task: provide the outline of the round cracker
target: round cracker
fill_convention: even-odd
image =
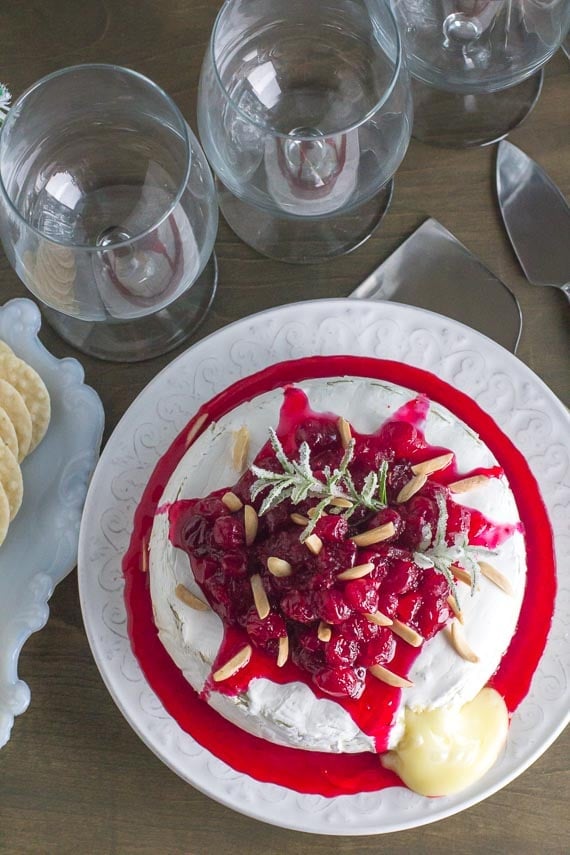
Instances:
[[[0,446],[0,481],[5,491],[8,500],[10,512],[10,521],[12,521],[20,508],[23,496],[23,481],[20,467],[16,459],[9,449],[3,442]]]
[[[12,350],[7,343],[2,340],[0,340],[0,353],[13,354]]]
[[[5,490],[0,482],[0,545],[4,542],[10,523],[10,513],[9,502]]]
[[[19,452],[17,435],[13,424],[5,409],[0,406],[0,441],[3,441],[8,447],[17,460],[19,457]]]
[[[39,444],[45,434],[49,423],[51,411],[49,394],[43,381],[37,372],[29,365],[19,358],[5,354],[0,354],[0,376],[13,386],[22,396],[32,418],[32,436],[30,452]]]
[[[5,410],[13,425],[16,433],[18,444],[18,459],[20,463],[28,453],[30,449],[32,437],[32,421],[30,413],[23,398],[17,390],[9,383],[5,379],[0,379],[0,406]]]

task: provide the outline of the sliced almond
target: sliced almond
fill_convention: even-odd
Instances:
[[[362,578],[370,574],[374,569],[374,564],[370,562],[353,566],[337,574],[336,578],[341,581],[353,580]]]
[[[479,662],[479,658],[475,652],[470,648],[464,636],[460,625],[456,620],[452,622],[450,629],[446,629],[449,638],[456,652],[465,660],[474,663]]]
[[[246,505],[244,508],[244,517],[245,539],[247,546],[251,546],[255,540],[258,529],[258,516],[254,508],[250,505]]]
[[[256,610],[260,619],[263,620],[270,614],[270,605],[260,574],[253,574],[250,578],[250,582]]]
[[[400,504],[406,502],[416,494],[425,484],[427,480],[427,474],[416,474],[404,486],[400,491],[396,499],[396,503]]]
[[[278,645],[278,649],[277,666],[282,667],[286,664],[289,654],[289,643],[288,636],[284,636],[279,638]]]
[[[186,439],[186,449],[188,449],[195,439],[199,433],[205,422],[208,418],[208,413],[203,413],[192,425],[188,432]]]
[[[332,636],[332,632],[331,627],[326,624],[325,622],[321,621],[318,628],[317,634],[320,641],[325,642],[329,642]]]
[[[187,588],[182,584],[178,584],[175,589],[175,594],[178,599],[193,609],[199,611],[209,611],[210,607],[208,604],[195,595]]]
[[[472,584],[472,578],[469,572],[455,564],[452,564],[450,568],[455,578],[469,586],[473,585]]]
[[[351,540],[359,547],[366,547],[385,540],[391,537],[395,534],[395,528],[393,522],[389,522],[368,530],[352,537]]]
[[[304,540],[304,544],[309,550],[315,556],[319,554],[323,547],[323,543],[321,539],[316,534],[312,534]]]
[[[464,493],[477,488],[485,484],[490,479],[484,475],[474,475],[451,483],[447,485],[450,491],[457,494]]]
[[[337,422],[337,427],[341,441],[342,446],[345,450],[347,448],[352,438],[352,434],[350,425],[348,421],[342,417],[340,417]]]
[[[251,658],[252,652],[252,647],[248,644],[223,665],[212,674],[213,682],[221,682],[231,677],[248,664]]]
[[[240,511],[243,506],[242,502],[237,495],[230,491],[223,495],[221,500],[224,505],[232,512]]]
[[[291,576],[293,571],[290,563],[283,559],[272,556],[267,559],[267,568],[270,573],[276,577],[281,578]]]
[[[484,561],[478,561],[482,575],[510,596],[515,595],[510,581],[505,576],[492,565]]]
[[[393,623],[392,619],[385,615],[379,611],[372,613],[364,613],[364,616],[372,623],[374,623],[380,626],[391,626]]]
[[[404,688],[413,686],[413,683],[405,678],[398,675],[381,665],[373,665],[368,668],[368,670],[374,677],[390,686],[398,688]]]
[[[394,633],[413,647],[420,647],[424,640],[422,636],[412,628],[398,620],[394,618],[391,629]]]
[[[232,452],[232,463],[235,470],[240,473],[244,471],[246,465],[249,449],[250,437],[248,428],[246,426],[242,426],[238,431],[234,432],[234,440]]]
[[[461,624],[464,624],[464,619],[463,614],[460,609],[456,599],[452,594],[447,597],[447,602],[449,607],[454,615]]]
[[[290,516],[291,521],[297,525],[306,526],[309,522],[309,518],[302,515],[298,513],[291,513]]]
[[[149,569],[149,565],[148,542],[144,537],[142,542],[141,561],[141,569],[143,573],[147,573]]]
[[[411,467],[414,475],[429,475],[442,469],[449,465],[454,456],[453,452],[449,452],[449,453],[435,457],[425,461],[415,464]]]
[[[331,500],[331,505],[338,508],[345,509],[349,509],[353,507],[353,502],[343,497],[337,496]]]

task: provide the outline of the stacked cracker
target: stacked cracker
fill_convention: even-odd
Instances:
[[[0,340],[0,545],[4,541],[10,524],[20,508],[23,496],[23,482],[20,464],[26,456],[34,450],[44,437],[49,423],[51,411],[49,393],[39,374],[28,364],[14,355],[10,347]]]

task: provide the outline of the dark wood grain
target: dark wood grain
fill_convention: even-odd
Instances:
[[[142,744],[118,711],[104,687],[89,650],[79,608],[76,577],[73,573],[54,592],[48,626],[28,640],[20,661],[20,673],[33,690],[30,710],[16,720],[11,741],[0,753],[0,853],[165,853],[267,853],[374,853],[418,853],[444,851],[451,853],[561,853],[568,850],[570,783],[568,733],[562,735],[535,765],[495,796],[455,817],[425,828],[384,837],[332,839],[278,830],[229,811],[182,782]],[[561,292],[531,287],[522,276],[501,224],[493,190],[494,148],[448,152],[413,142],[398,173],[393,204],[378,233],[354,255],[309,268],[286,266],[260,257],[242,243],[221,222],[216,248],[220,264],[220,286],[213,310],[198,335],[202,336],[250,312],[310,297],[345,296],[429,215],[436,217],[513,289],[522,304],[524,329],[519,355],[559,396],[569,404],[568,306]],[[75,62],[112,62],[132,67],[152,77],[173,96],[194,127],[196,87],[203,51],[218,5],[214,0],[3,0],[0,4],[0,78],[17,94],[42,75]],[[548,66],[542,97],[531,117],[511,138],[544,166],[566,195],[570,196],[570,65],[560,53]],[[106,437],[135,396],[170,359],[173,355],[132,366],[109,365],[82,357],[88,381],[98,390],[106,409]],[[1,301],[26,293],[0,252]],[[57,356],[76,355],[46,327],[41,338]]]

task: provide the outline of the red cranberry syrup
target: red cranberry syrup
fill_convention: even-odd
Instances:
[[[447,452],[428,445],[421,431],[432,399],[440,402],[475,429],[502,463],[516,496],[523,521],[528,558],[528,580],[518,631],[491,684],[501,692],[512,712],[525,695],[544,646],[552,612],[555,583],[550,527],[534,481],[524,460],[488,417],[473,402],[428,373],[390,362],[349,357],[315,358],[278,365],[234,385],[205,406],[211,421],[261,392],[308,377],[346,375],[374,377],[406,385],[423,393],[401,408],[372,435],[358,435],[350,469],[357,486],[386,459],[389,463],[388,508],[376,513],[358,509],[348,521],[331,514],[320,519],[315,530],[324,546],[316,557],[299,540],[301,528],[290,521],[290,512],[305,513],[315,500],[294,506],[287,500],[262,517],[254,547],[245,547],[243,512],[231,513],[220,500],[229,487],[206,497],[156,509],[165,484],[186,449],[188,429],[178,437],[153,474],[136,515],[134,536],[124,562],[129,630],[134,651],[150,683],[174,718],[204,746],[235,768],[256,777],[302,791],[329,795],[374,790],[400,783],[396,775],[383,769],[373,754],[331,755],[276,747],[240,731],[200,701],[160,644],[153,621],[147,578],[141,571],[141,543],[148,540],[154,512],[168,512],[172,542],[189,553],[195,577],[209,602],[225,623],[225,635],[213,671],[249,642],[254,652],[248,665],[215,689],[230,694],[243,692],[253,678],[263,676],[277,683],[305,681],[319,698],[333,697],[374,740],[378,752],[384,752],[401,693],[368,674],[369,665],[381,664],[404,677],[421,651],[363,617],[364,612],[380,611],[411,626],[426,639],[437,633],[449,619],[447,581],[433,570],[420,570],[411,560],[428,524],[434,532],[438,513],[433,493],[443,490],[447,499],[449,540],[462,531],[473,545],[496,547],[513,533],[515,526],[493,524],[480,513],[449,501],[448,483],[473,474],[500,477],[503,467],[459,473],[453,463],[431,476],[425,486],[403,506],[394,499],[411,476],[411,465]],[[343,454],[334,414],[312,412],[302,389],[287,387],[277,432],[287,455],[295,460],[302,441],[309,443],[313,472],[338,465]],[[389,521],[394,522],[395,534],[390,540],[358,550],[350,536]],[[259,572],[271,604],[271,614],[262,622],[255,611],[249,578]],[[347,567],[368,562],[375,564],[372,573],[363,579],[340,582],[336,575]],[[292,577],[276,578],[265,567],[270,555],[285,558],[295,567]],[[249,490],[255,477],[248,471],[231,490],[258,510],[264,495],[251,502]],[[280,471],[269,442],[257,455],[256,465]],[[283,668],[276,665],[278,638],[288,634],[291,658]],[[333,628],[330,642],[320,642],[316,632],[321,619]],[[536,575],[539,557],[541,580]]]

